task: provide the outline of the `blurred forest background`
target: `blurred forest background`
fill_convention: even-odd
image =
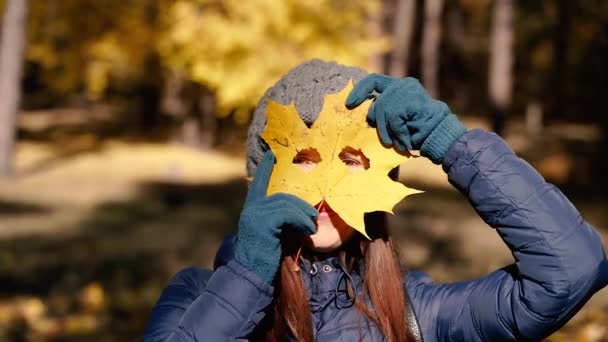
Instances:
[[[500,132],[518,153],[567,193],[583,214],[599,230],[608,246],[607,187],[604,176],[608,170],[608,114],[605,103],[608,89],[608,2],[604,0],[557,0],[535,1],[491,0],[314,0],[146,0],[0,0],[0,219],[0,341],[137,340],[160,292],[172,274],[187,266],[210,267],[221,239],[235,229],[246,190],[244,147],[247,126],[258,97],[284,73],[302,61],[318,57],[393,75],[419,77],[431,94],[448,103],[469,128],[482,127]],[[427,192],[399,205],[390,223],[403,260],[412,269],[425,269],[441,282],[477,277],[513,261],[497,235],[476,216],[462,196],[450,188],[441,169],[419,158],[401,167],[401,181]],[[605,289],[549,341],[608,341],[608,293]]]

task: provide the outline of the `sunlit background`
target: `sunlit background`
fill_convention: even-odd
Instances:
[[[246,190],[245,151],[246,128],[257,100],[284,73],[302,61],[318,57],[397,76],[418,76],[431,94],[448,103],[469,128],[481,127],[499,132],[518,153],[567,194],[608,243],[607,188],[604,176],[608,170],[608,2],[604,0],[552,0],[540,1],[488,0],[314,0],[87,0],[0,0],[2,19],[0,46],[0,311],[0,341],[134,341],[140,337],[152,306],[170,277],[185,266],[210,267],[221,239],[235,230]],[[479,219],[464,197],[451,188],[442,169],[419,157],[401,168],[401,179],[409,185],[426,191],[399,204],[390,223],[403,261],[410,269],[424,269],[440,282],[474,278],[512,262],[512,257],[497,235]],[[566,326],[548,341],[608,341],[608,290],[603,290]]]

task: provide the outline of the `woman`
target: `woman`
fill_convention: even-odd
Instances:
[[[445,104],[431,98],[414,78],[396,79],[376,74],[368,75],[360,69],[314,60],[294,69],[266,93],[258,105],[248,137],[248,173],[254,176],[239,223],[238,236],[225,241],[218,254],[215,271],[191,268],[178,273],[164,291],[151,316],[144,340],[197,341],[255,340],[340,341],[538,341],[564,325],[592,295],[608,283],[608,264],[599,236],[558,189],[548,183],[528,164],[517,157],[499,136],[479,130],[467,131]],[[400,150],[419,150],[422,155],[443,166],[452,184],[465,195],[485,222],[494,227],[513,253],[515,263],[476,280],[449,284],[435,284],[427,275],[418,272],[402,273],[387,231],[385,213],[367,214],[365,225],[371,241],[353,230],[328,206],[321,204],[315,207],[294,196],[286,194],[266,195],[266,188],[274,165],[274,157],[260,137],[266,123],[265,114],[268,98],[286,105],[293,102],[302,120],[310,126],[316,119],[326,95],[341,91],[351,79],[356,84],[344,104],[353,109],[372,97],[376,97],[368,115],[368,122],[376,128],[382,143]],[[353,169],[367,166],[363,157],[352,152],[343,159]],[[316,161],[304,154],[293,160],[299,168],[311,168]]]

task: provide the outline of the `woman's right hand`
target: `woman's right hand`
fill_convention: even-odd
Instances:
[[[279,193],[268,196],[266,194],[275,159],[271,151],[267,151],[258,165],[255,176],[250,186],[242,213],[239,222],[238,240],[236,250],[236,260],[254,272],[271,285],[274,281],[282,258],[282,246],[281,239],[283,230],[293,229],[305,234],[313,234],[316,230],[315,220],[318,216],[318,211],[312,206],[298,197],[289,194]]]

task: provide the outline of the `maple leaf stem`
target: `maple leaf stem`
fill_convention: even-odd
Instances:
[[[295,265],[294,270],[295,272],[299,272],[300,271],[299,262],[300,257],[302,249],[302,245],[301,245],[298,250],[295,257],[294,262],[295,260]]]

